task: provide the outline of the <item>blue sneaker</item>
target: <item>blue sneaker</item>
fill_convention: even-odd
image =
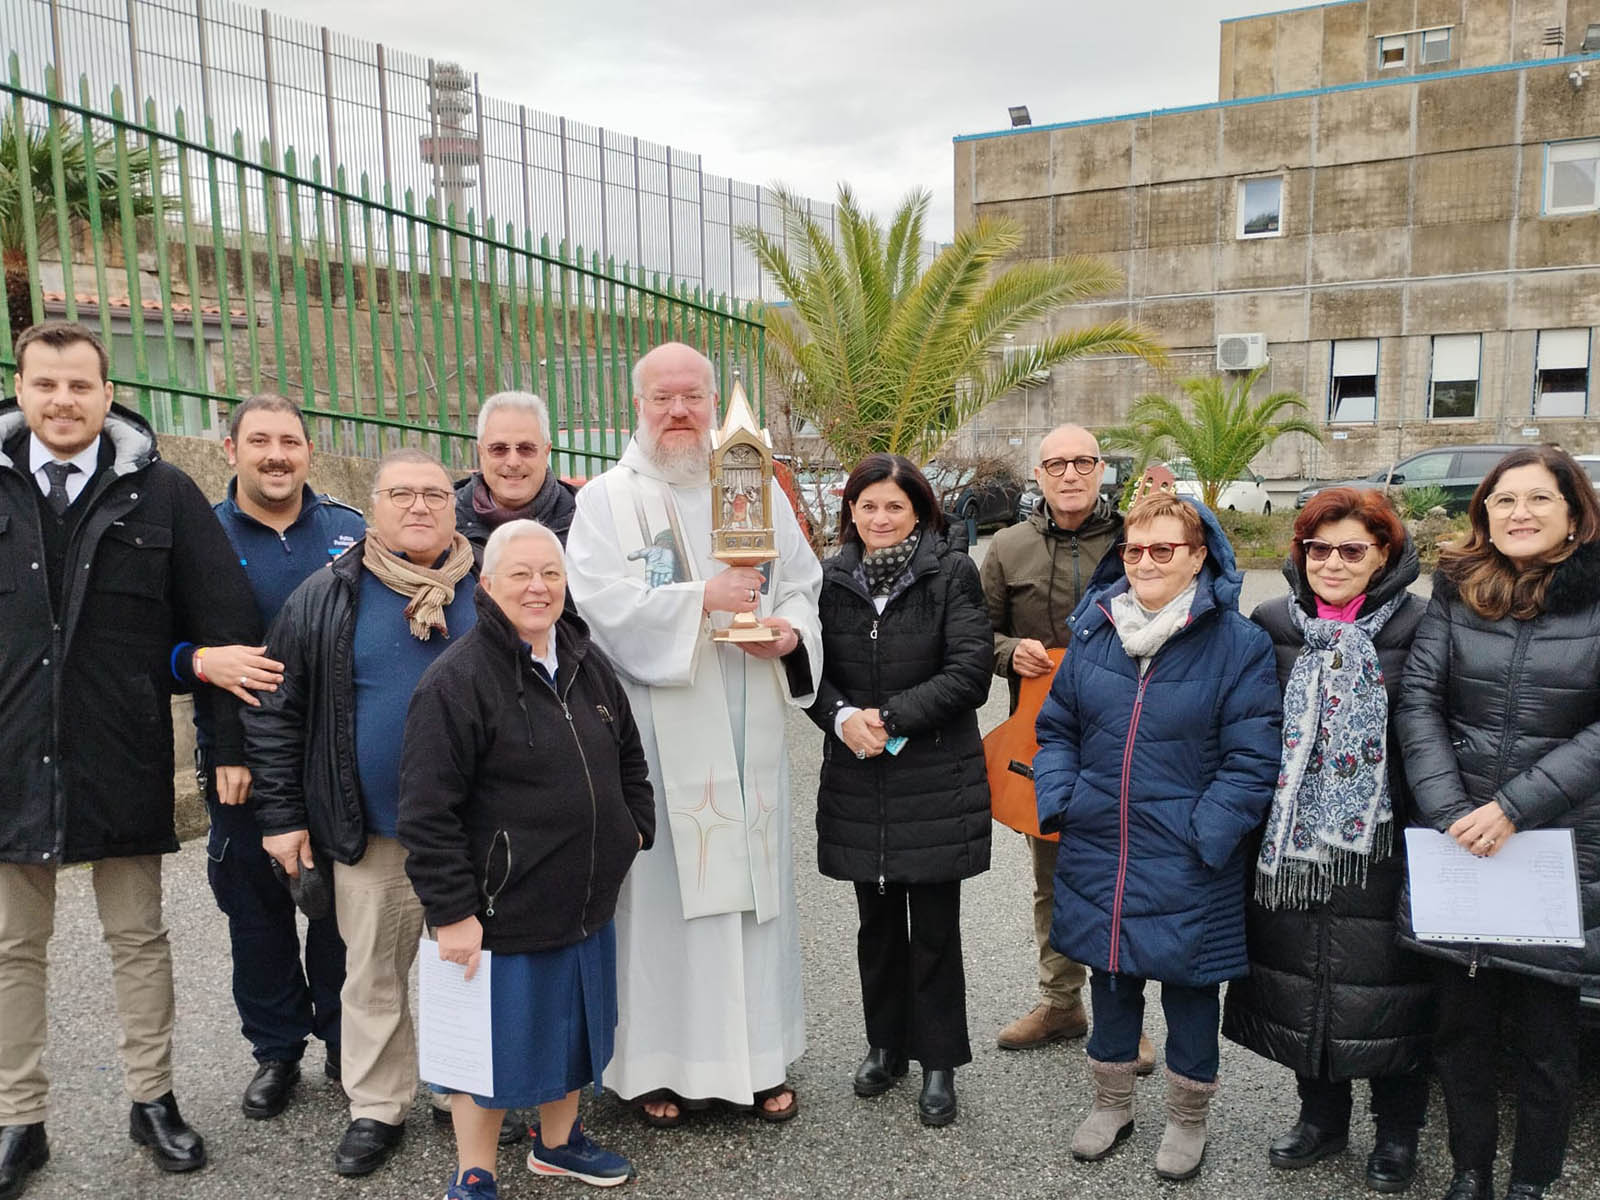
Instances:
[[[634,1167],[626,1157],[595,1144],[586,1137],[580,1122],[575,1121],[566,1143],[556,1147],[545,1147],[539,1128],[532,1129],[533,1144],[527,1159],[527,1166],[534,1174],[547,1177],[571,1177],[596,1186],[609,1187],[624,1183],[634,1177]]]
[[[460,1173],[459,1177],[448,1187],[444,1200],[498,1200],[497,1179],[485,1169],[477,1168],[470,1168]]]

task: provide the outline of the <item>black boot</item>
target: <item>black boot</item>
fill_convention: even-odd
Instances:
[[[244,1093],[241,1107],[245,1116],[254,1119],[270,1119],[280,1114],[287,1105],[291,1092],[301,1076],[298,1062],[268,1060],[260,1063],[254,1076]]]
[[[151,1149],[155,1163],[161,1170],[171,1173],[181,1173],[196,1170],[206,1165],[207,1157],[203,1138],[187,1125],[179,1112],[173,1093],[169,1091],[152,1102],[133,1102],[130,1113],[129,1134],[132,1140]]]
[[[1327,1130],[1302,1117],[1287,1131],[1275,1139],[1269,1146],[1269,1162],[1272,1167],[1285,1170],[1296,1170],[1311,1166],[1325,1158],[1343,1152],[1348,1146],[1348,1130]]]
[[[957,1111],[954,1069],[934,1069],[924,1068],[924,1081],[918,1104],[919,1116],[922,1124],[933,1127],[948,1125],[956,1119]]]
[[[33,1124],[0,1126],[0,1200],[12,1200],[22,1194],[30,1173],[43,1167],[49,1158],[49,1151],[43,1122]]]
[[[1458,1170],[1442,1200],[1492,1200],[1493,1177],[1491,1168]]]
[[[908,1065],[907,1060],[885,1049],[871,1048],[858,1067],[854,1077],[853,1086],[855,1094],[859,1097],[868,1098],[880,1095],[890,1089],[896,1081],[907,1073]]]
[[[1373,1149],[1367,1159],[1365,1176],[1368,1189],[1382,1193],[1398,1193],[1407,1190],[1416,1176],[1418,1163],[1418,1133],[1414,1130],[1386,1133],[1380,1129]]]
[[[1506,1200],[1543,1200],[1545,1189],[1545,1185],[1519,1181],[1512,1181],[1506,1194]]]
[[[344,1176],[363,1176],[371,1173],[384,1163],[401,1141],[404,1131],[404,1123],[391,1125],[372,1118],[357,1118],[349,1124],[334,1155],[334,1168],[337,1174]]]

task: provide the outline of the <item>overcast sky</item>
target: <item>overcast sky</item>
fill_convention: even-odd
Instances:
[[[512,0],[266,0],[271,10],[439,59],[454,59],[479,74],[483,93],[700,153],[705,171],[761,184],[780,181],[817,199],[832,199],[839,181],[849,182],[872,209],[886,215],[911,188],[926,187],[933,196],[929,236],[947,241],[952,229],[952,136],[1008,127],[1007,106],[1028,104],[1035,125],[1216,100],[1218,20],[1292,6],[1250,0],[804,0],[800,4],[715,0],[682,5],[654,0],[591,0],[587,3]]]

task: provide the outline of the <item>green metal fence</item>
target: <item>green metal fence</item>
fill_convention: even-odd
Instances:
[[[336,452],[372,455],[401,442],[427,445],[453,465],[468,464],[478,404],[499,389],[537,391],[549,406],[561,474],[593,475],[619,454],[633,425],[630,372],[637,357],[662,340],[682,340],[700,347],[716,365],[724,395],[737,375],[758,407],[763,399],[763,330],[752,308],[562,246],[512,226],[419,204],[409,190],[399,200],[318,161],[301,164],[291,148],[278,160],[265,142],[251,156],[237,132],[221,147],[209,127],[199,142],[187,132],[181,109],[164,129],[153,100],[137,120],[114,91],[107,112],[93,109],[86,79],[75,103],[63,98],[53,77],[40,92],[23,87],[14,53],[0,95],[0,243],[5,255],[8,306],[0,307],[0,386],[9,394],[15,366],[11,312],[33,321],[58,314],[96,327],[113,354],[113,383],[162,432],[201,434],[225,421],[230,404],[255,391],[279,391],[301,402],[316,422],[319,444]]]

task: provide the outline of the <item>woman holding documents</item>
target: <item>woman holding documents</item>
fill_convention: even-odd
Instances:
[[[1147,981],[1157,980],[1166,1021],[1167,1123],[1153,1164],[1159,1177],[1181,1181],[1199,1173],[1206,1143],[1209,1104],[1218,1087],[1220,983],[1246,974],[1244,905],[1249,836],[1265,816],[1278,770],[1280,705],[1268,635],[1237,612],[1242,580],[1227,538],[1209,510],[1184,498],[1156,492],[1135,502],[1127,514],[1123,537],[1100,565],[1071,622],[1072,638],[1037,722],[1036,790],[1041,830],[1061,833],[1051,940],[1056,949],[1092,969],[1093,1024],[1087,1048],[1095,1102],[1070,1143],[1074,1158],[1101,1160],[1133,1132],[1135,1079]]]
[[[918,1114],[925,1125],[944,1126],[957,1117],[954,1070],[970,1061],[959,923],[960,881],[988,869],[990,854],[989,795],[976,711],[988,696],[994,642],[977,570],[965,550],[947,539],[946,522],[927,481],[913,463],[898,455],[872,454],[855,467],[844,489],[840,552],[825,562],[819,609],[823,643],[823,675],[810,716],[825,732],[817,818],[819,867],[825,876],[854,882],[859,911],[858,956],[869,1048],[853,1079],[856,1095],[871,1098],[889,1090],[914,1058],[924,1069]]]
[[[1593,951],[1600,936],[1600,590],[1600,508],[1588,477],[1568,454],[1550,445],[1514,450],[1492,470],[1471,498],[1469,536],[1441,556],[1431,602],[1415,638],[1398,707],[1399,733],[1415,801],[1414,822],[1444,833],[1472,856],[1495,856],[1527,829],[1571,829],[1574,839],[1588,949],[1547,944],[1447,943],[1412,936],[1408,907],[1401,922],[1415,948],[1435,957],[1439,1012],[1434,1058],[1444,1091],[1455,1174],[1448,1200],[1489,1200],[1497,1139],[1497,1069],[1506,1037],[1516,1051],[1518,1106],[1508,1197],[1533,1200],[1561,1175],[1578,1077],[1579,985],[1600,973]]]
[[[451,1086],[459,1163],[447,1200],[494,1200],[496,1140],[504,1109],[539,1106],[539,1119],[527,1165],[537,1175],[574,1177],[602,1187],[624,1182],[633,1172],[628,1160],[589,1141],[576,1117],[580,1089],[602,1078],[617,1018],[613,913],[621,883],[635,855],[654,835],[654,807],[645,758],[625,694],[608,661],[591,645],[584,622],[564,610],[565,572],[561,545],[550,529],[520,519],[498,527],[485,546],[476,627],[442,654],[421,680],[408,713],[402,762],[398,837],[408,851],[407,872],[436,934],[439,959],[490,974],[492,1095]],[[463,1015],[424,1012],[423,1019],[460,1027]]]
[[[1284,571],[1291,592],[1258,607],[1251,618],[1272,636],[1284,702],[1284,734],[1278,782],[1256,860],[1252,899],[1246,908],[1250,974],[1228,988],[1222,1032],[1232,1040],[1295,1070],[1300,1104],[1298,1120],[1268,1147],[1272,1167],[1301,1169],[1347,1148],[1354,1079],[1369,1080],[1377,1141],[1366,1162],[1366,1185],[1379,1192],[1402,1192],[1414,1179],[1429,1089],[1423,1063],[1434,1019],[1425,961],[1395,945],[1394,916],[1405,878],[1402,837],[1410,802],[1391,712],[1426,601],[1406,590],[1419,574],[1418,556],[1389,501],[1378,491],[1336,487],[1318,493],[1299,514]]]

